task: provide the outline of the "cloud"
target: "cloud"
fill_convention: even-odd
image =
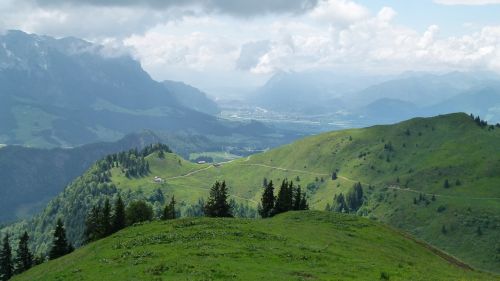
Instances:
[[[224,0],[31,0],[43,7],[56,7],[61,5],[68,6],[89,6],[112,7],[144,7],[158,9],[168,9],[178,7],[186,8],[187,7],[198,7],[207,12],[217,12],[240,16],[252,16],[261,14],[276,13],[302,13],[316,6],[318,0],[258,0],[246,1]]]
[[[250,42],[243,44],[241,48],[240,54],[236,62],[236,68],[240,70],[250,70],[259,64],[261,57],[267,53],[270,49],[271,42],[268,40],[261,40],[263,41]]]
[[[317,6],[312,10],[310,14],[314,19],[319,20],[326,21],[330,23],[341,24],[347,24],[358,21],[362,19],[366,18],[371,14],[367,8],[352,1],[344,0],[334,0],[336,1],[321,0]]]
[[[500,4],[500,0],[434,0],[435,3],[445,5],[485,5],[496,4]]]

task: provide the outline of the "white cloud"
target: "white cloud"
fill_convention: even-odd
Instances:
[[[125,52],[131,52],[139,59],[146,70],[156,79],[178,79],[204,87],[217,84],[240,84],[244,87],[248,81],[255,81],[281,70],[298,71],[320,69],[357,72],[361,71],[378,73],[417,70],[441,71],[446,70],[491,70],[500,71],[500,26],[475,26],[463,30],[463,36],[443,36],[438,25],[431,25],[424,32],[395,23],[397,13],[392,7],[384,7],[378,11],[371,11],[366,7],[352,0],[320,0],[315,8],[304,14],[269,14],[255,18],[238,17],[183,8],[158,11],[143,7],[102,7],[82,6],[77,9],[70,6],[34,8],[26,4],[17,5],[15,0],[0,1],[0,27],[25,29],[26,31],[59,36],[72,35],[86,38],[107,45],[101,52],[111,56]],[[475,2],[479,1],[455,1],[439,0],[443,2]]]
[[[370,14],[369,10],[363,6],[356,3],[352,1],[346,0],[321,0],[317,6],[310,13],[311,17],[317,20],[328,21],[326,22],[337,24],[349,24],[360,20],[368,17]]]
[[[500,4],[500,0],[434,0],[435,3],[446,5],[483,5],[496,4]]]

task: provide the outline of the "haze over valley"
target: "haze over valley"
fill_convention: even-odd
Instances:
[[[336,0],[176,1],[8,0],[0,2],[0,281],[21,280],[365,280],[500,280],[500,1],[491,0],[427,0],[418,2],[379,0]]]

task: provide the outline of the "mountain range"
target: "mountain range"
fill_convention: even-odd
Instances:
[[[0,143],[41,147],[74,146],[101,141],[112,141],[117,140],[127,134],[147,130],[162,132],[186,132],[220,136],[229,136],[236,133],[246,135],[260,136],[273,131],[268,128],[258,131],[247,131],[245,125],[223,121],[211,115],[218,112],[216,104],[203,93],[197,89],[182,83],[167,81],[162,83],[155,81],[142,69],[140,64],[129,56],[83,40],[71,37],[59,39],[16,31],[9,31],[0,37],[0,117],[3,121],[0,125]]]
[[[500,122],[500,78],[496,73],[482,72],[453,72],[442,74],[436,74],[417,72],[408,72],[400,75],[386,76],[341,75],[333,72],[305,72],[301,73],[291,72],[281,72],[272,77],[269,81],[248,98],[248,102],[266,109],[284,112],[295,112],[304,116],[334,115],[332,121],[341,120],[362,120],[364,124],[376,124],[398,122],[412,117],[427,116],[457,112],[466,112],[482,116],[491,123]]]
[[[104,172],[101,167],[106,167],[98,163],[73,182],[47,205],[45,209],[33,218],[14,224],[3,230],[12,233],[28,230],[32,235],[37,253],[43,253],[48,249],[53,220],[58,217],[63,217],[71,241],[78,246],[83,242],[84,221],[87,213],[93,205],[101,203],[107,198],[114,200],[119,193],[127,203],[140,199],[149,201],[156,213],[161,211],[162,202],[174,194],[182,215],[189,216],[198,214],[200,199],[207,196],[211,185],[217,180],[225,180],[230,188],[230,198],[241,216],[254,215],[260,201],[263,179],[272,180],[278,186],[280,182],[287,178],[300,185],[307,194],[311,209],[322,210],[332,210],[341,194],[347,195],[355,183],[361,183],[364,195],[362,207],[352,213],[378,221],[387,223],[445,251],[476,268],[492,271],[498,271],[500,259],[499,252],[498,211],[500,194],[497,186],[500,161],[497,151],[500,138],[500,128],[483,127],[466,114],[451,114],[432,118],[419,118],[392,125],[332,132],[311,137],[262,153],[218,165],[192,163],[170,152],[161,159],[156,152],[144,157],[150,168],[150,175],[135,177],[127,176],[122,168],[116,167]],[[109,181],[101,182],[99,175],[103,173],[109,175]],[[153,177],[162,178],[162,183],[154,182]]]

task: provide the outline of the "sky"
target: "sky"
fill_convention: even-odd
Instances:
[[[144,69],[156,80],[178,80],[194,85],[214,96],[226,96],[252,90],[265,82],[274,74],[283,71],[324,71],[371,74],[393,74],[408,71],[421,71],[442,72],[457,70],[462,71],[500,71],[500,0],[253,0],[249,1],[223,0],[0,0],[0,31],[12,29],[57,37],[75,36],[128,53],[140,61]]]

